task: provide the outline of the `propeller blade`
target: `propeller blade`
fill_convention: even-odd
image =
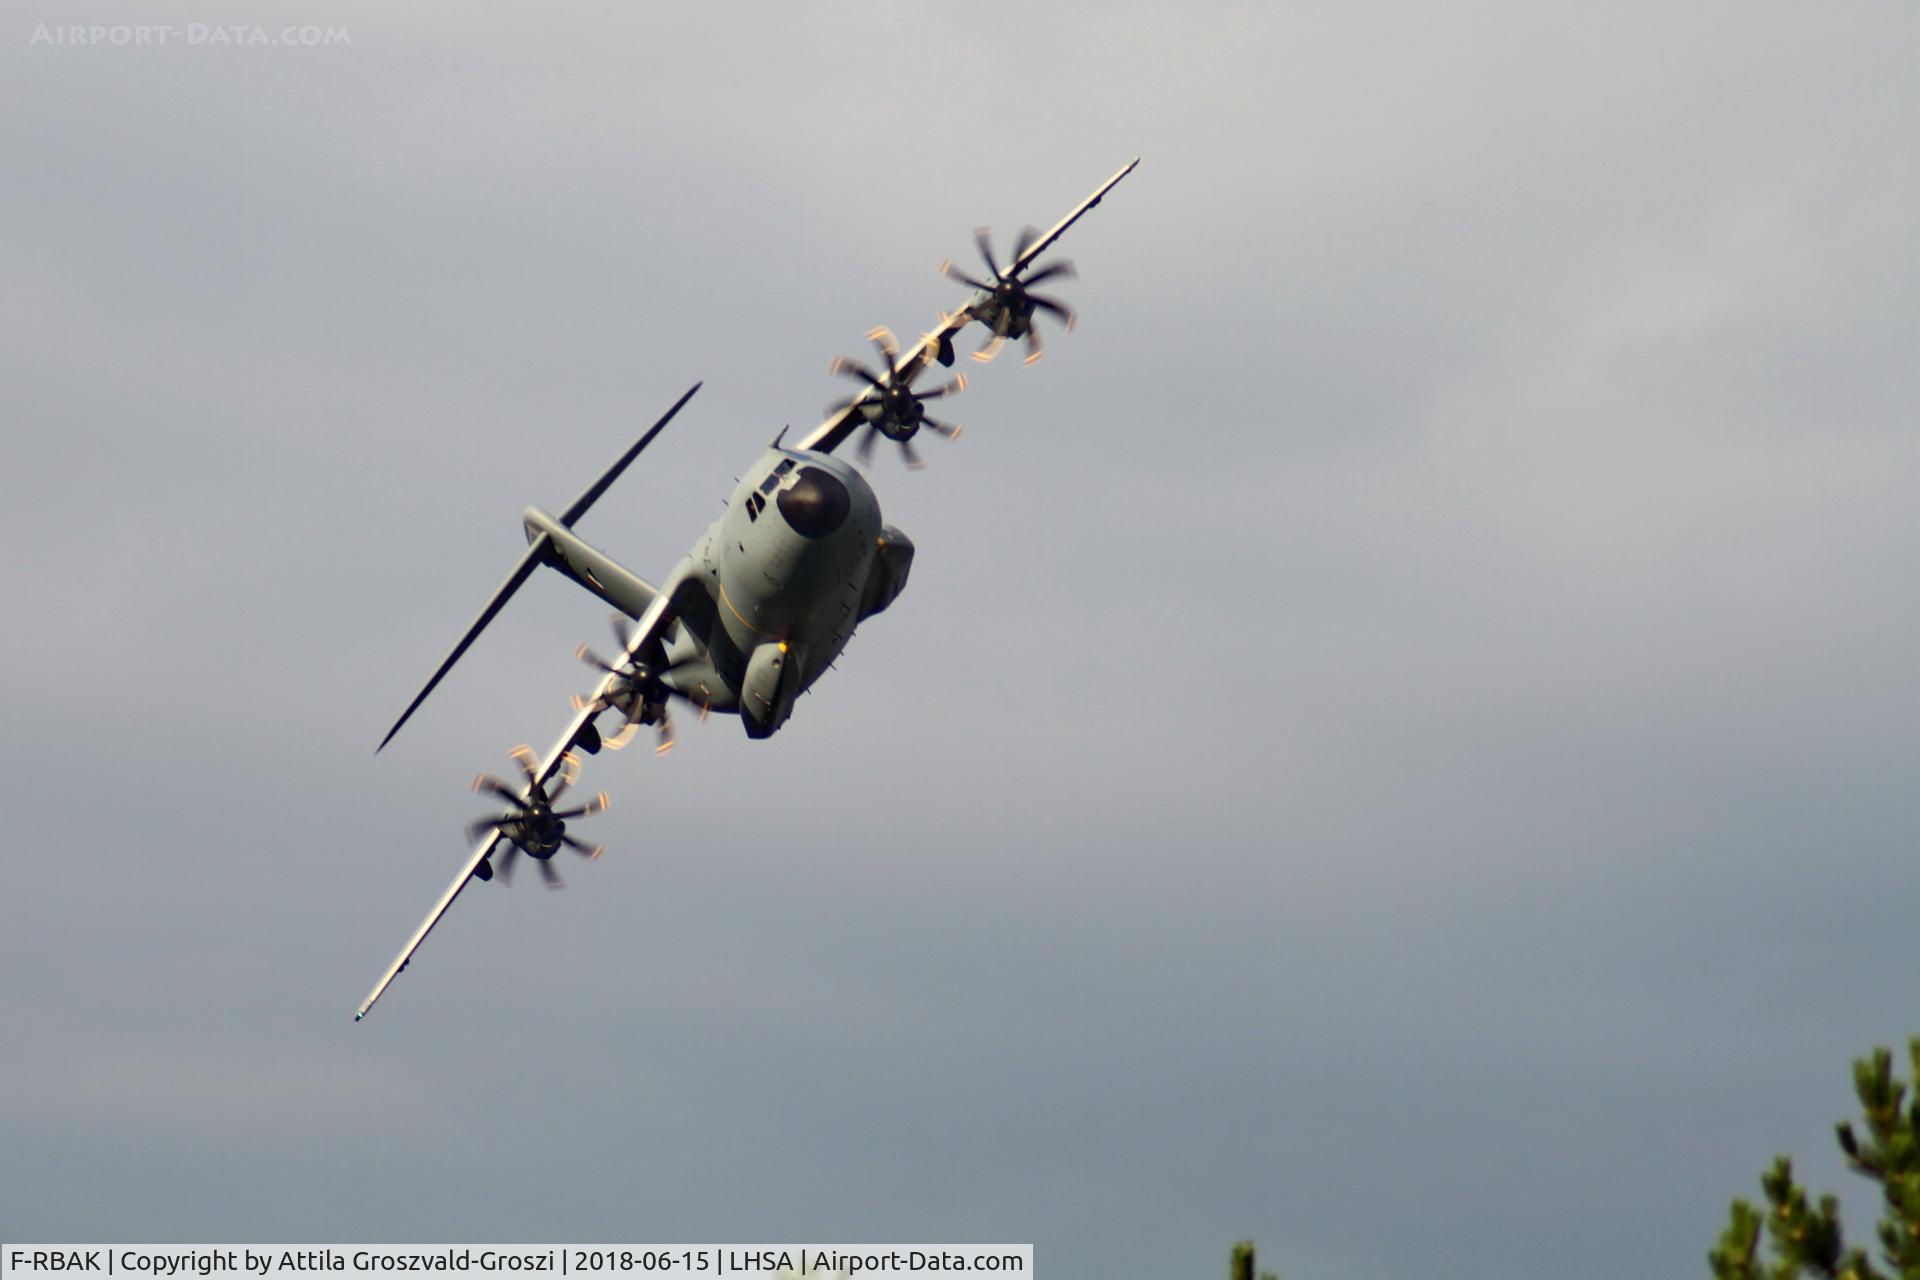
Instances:
[[[519,763],[530,787],[534,787],[537,777],[537,758],[529,746],[522,744],[513,749],[510,753],[511,757]]]
[[[550,890],[557,890],[565,888],[564,883],[557,872],[552,866],[550,861],[546,859],[536,859],[546,888]]]
[[[607,673],[617,673],[622,669],[599,654],[583,642],[577,646],[574,655],[577,659],[590,666]]]
[[[1066,331],[1072,332],[1075,322],[1075,313],[1069,307],[1055,299],[1028,294],[1028,300],[1035,308],[1051,315],[1061,322]]]
[[[925,468],[925,463],[912,444],[910,440],[902,440],[900,444],[906,464],[910,469],[918,470]]]
[[[566,811],[556,811],[554,817],[565,820],[592,815],[610,809],[610,798],[607,792],[602,791],[592,800],[585,804]]]
[[[657,744],[655,750],[656,755],[663,755],[672,750],[675,744],[675,738],[670,717],[663,714],[662,718],[657,727]]]
[[[944,260],[941,267],[941,274],[956,282],[977,290],[991,291],[994,286],[988,283],[977,280],[961,271],[949,260]]]
[[[830,374],[849,377],[860,380],[877,389],[884,389],[884,384],[879,377],[858,362],[846,357],[836,357],[830,367]]]
[[[1042,358],[1044,350],[1038,327],[1030,323],[1025,334],[1025,341],[1028,353],[1024,358],[1023,364],[1030,365]]]
[[[967,383],[963,374],[942,386],[926,391],[913,393],[913,399],[924,402],[928,400],[944,398],[961,393],[965,390]]]
[[[1003,307],[998,310],[989,340],[981,349],[973,354],[972,359],[985,364],[995,358],[1004,343],[1011,324],[1011,309]]]
[[[590,860],[597,860],[604,854],[605,845],[595,845],[591,846],[571,835],[562,835],[562,842],[569,848],[581,854]]]
[[[1017,263],[1022,259],[1041,234],[1038,228],[1028,225],[1022,229],[1015,241],[1012,253],[1012,262]]]
[[[639,725],[635,720],[627,719],[618,734],[610,738],[603,739],[603,747],[612,751],[620,751],[628,745],[637,732]]]
[[[1030,286],[1058,277],[1077,278],[1077,272],[1071,262],[1066,260],[1060,260],[1039,269],[1024,278],[1023,285]]]
[[[513,872],[520,850],[517,844],[510,842],[500,856],[495,868],[496,874],[503,887],[510,886]]]
[[[995,259],[992,249],[989,229],[983,226],[975,229],[974,241],[992,276],[997,280],[1003,277]]]
[[[875,438],[878,433],[876,429],[870,425],[864,430],[856,447],[856,459],[863,464],[870,463]]]
[[[477,794],[492,794],[523,810],[527,807],[527,802],[521,795],[502,780],[491,775],[481,774],[476,776],[471,789]]]
[[[956,424],[949,424],[930,418],[922,418],[921,426],[936,433],[949,440],[956,439],[961,435],[963,428]]]
[[[883,360],[885,369],[891,374],[900,349],[891,331],[883,326],[872,330],[866,335],[873,344]]]
[[[468,843],[475,843],[482,839],[488,832],[502,826],[501,820],[493,818],[482,818],[468,825],[467,832]]]

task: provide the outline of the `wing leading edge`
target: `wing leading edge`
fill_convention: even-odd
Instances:
[[[503,837],[496,827],[481,840],[442,895],[358,1008],[354,1020],[361,1021],[394,980],[405,969],[416,951],[472,879],[481,863],[498,847]],[[595,708],[619,676],[611,672],[604,677],[534,772],[533,785],[543,787],[561,770],[570,753],[577,748],[586,729],[599,713]],[[631,659],[661,635],[672,619],[671,603],[685,575],[684,569],[671,577],[633,630],[625,654]],[[531,785],[522,792],[522,799],[531,799]]]
[[[479,842],[457,874],[356,1011],[355,1021],[363,1019],[399,974],[404,971],[417,950],[504,837],[495,827]],[[521,798],[530,799],[533,788],[543,788],[562,769],[598,713],[594,709],[619,676],[609,672],[535,770]],[[941,323],[898,358],[894,378],[909,385],[976,317],[973,300],[952,313],[942,315]],[[626,656],[631,659],[656,642],[673,619],[673,601],[691,571],[684,563],[660,589],[626,643]],[[1016,279],[1049,247],[1139,164],[1137,156],[1106,180],[1097,189],[1005,267],[1005,278]],[[860,410],[879,392],[870,385],[797,444],[799,450],[830,452],[846,441],[866,421]],[[381,743],[392,737],[505,600],[531,572],[539,546],[534,547],[493,601]],[[697,383],[606,475],[568,508],[560,523],[570,526],[698,389]]]
[[[942,323],[899,357],[896,378],[908,384],[936,359],[939,351],[975,320],[970,304],[951,314],[942,313]],[[1030,246],[1005,269],[1008,277],[1017,277],[1140,163],[1137,156],[1100,185],[1097,189]],[[797,449],[831,453],[865,422],[860,409],[879,392],[869,386],[801,441]]]

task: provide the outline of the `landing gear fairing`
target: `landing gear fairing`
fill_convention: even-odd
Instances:
[[[905,352],[885,328],[869,332],[876,364],[841,357],[829,368],[860,387],[831,407],[823,424],[791,447],[777,439],[743,474],[723,513],[656,587],[577,534],[579,520],[699,390],[696,383],[594,483],[557,515],[529,507],[521,516],[529,549],[379,744],[384,748],[535,568],[552,568],[615,609],[617,650],[605,656],[582,645],[577,654],[600,675],[591,693],[575,698],[575,716],[544,758],[519,747],[520,782],[481,775],[474,788],[499,806],[468,829],[475,846],[455,878],[356,1011],[363,1018],[471,880],[508,880],[522,853],[532,860],[549,888],[563,884],[551,861],[563,849],[591,860],[602,853],[570,826],[608,807],[606,792],[583,804],[560,803],[582,773],[584,757],[624,747],[644,728],[653,728],[658,752],[674,745],[670,706],[737,715],[750,739],[769,738],[788,722],[797,699],[833,664],[861,622],[887,609],[906,587],[915,550],[910,538],[883,520],[880,502],[864,473],[834,452],[857,434],[855,458],[867,463],[877,440],[894,443],[910,468],[923,465],[913,441],[923,430],[952,440],[960,428],[928,413],[927,405],[964,391],[965,377],[915,390],[930,364],[953,365],[955,337],[975,323],[987,332],[974,360],[990,362],[1007,340],[1025,340],[1030,364],[1044,351],[1034,323],[1042,314],[1070,328],[1074,314],[1058,299],[1030,292],[1031,285],[1074,275],[1071,263],[1035,264],[1055,241],[1137,165],[1137,158],[1118,171],[1050,230],[1021,232],[1006,263],[997,262],[986,230],[974,234],[988,280],[943,263],[942,272],[972,290],[965,303]]]

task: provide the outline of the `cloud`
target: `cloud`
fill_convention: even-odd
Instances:
[[[1904,9],[1717,5],[1695,10],[1044,8],[995,4],[766,11],[340,9],[346,49],[46,49],[0,43],[13,195],[0,210],[9,564],[0,774],[15,827],[0,946],[10,1220],[22,1235],[1030,1239],[1065,1274],[1203,1266],[1246,1233],[1284,1273],[1579,1276],[1695,1265],[1730,1197],[1781,1147],[1829,1184],[1848,1056],[1911,1030],[1884,974],[1902,971],[1912,868],[1914,420],[1910,30]],[[768,744],[689,725],[671,758],[598,761],[609,857],[572,875],[568,894],[467,894],[372,1020],[350,1010],[456,864],[472,773],[555,731],[605,611],[560,581],[532,583],[385,754],[371,746],[520,548],[520,507],[563,502],[696,377],[707,389],[599,509],[589,536],[654,577],[697,535],[752,452],[837,394],[825,363],[877,322],[907,333],[954,299],[937,262],[1056,215],[1134,153],[1143,166],[1064,243],[1081,323],[1035,366],[984,369],[955,408],[969,431],[922,475],[876,466],[881,501],[919,547],[912,586]],[[181,20],[259,20],[241,6]]]

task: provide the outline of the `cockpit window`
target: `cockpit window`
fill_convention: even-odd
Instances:
[[[791,458],[783,458],[775,468],[763,480],[758,488],[759,493],[770,496],[779,486],[782,480],[793,468],[795,464]]]

